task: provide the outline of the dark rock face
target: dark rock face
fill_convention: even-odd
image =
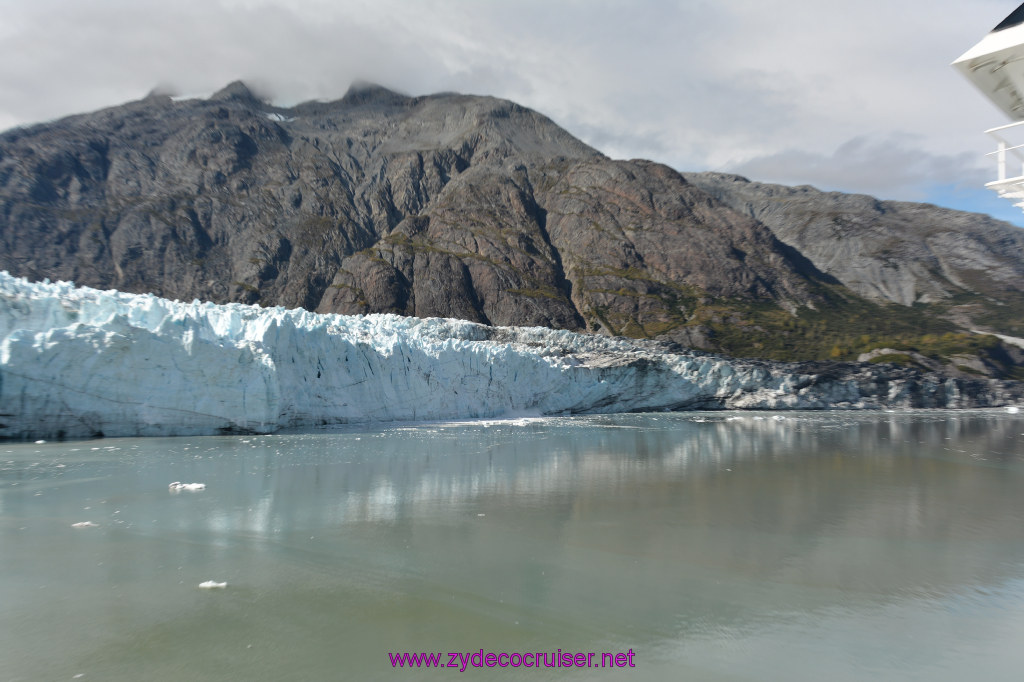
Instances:
[[[807,278],[774,237],[761,224],[732,212],[665,166],[643,161],[622,162],[602,160],[579,163],[559,175],[541,197],[548,213],[548,231],[561,256],[566,275],[573,286],[573,301],[588,319],[591,329],[635,336],[668,336],[686,344],[694,329],[685,325],[698,306],[698,298],[756,300],[794,307],[818,300]]]
[[[821,350],[790,349],[791,341],[828,328],[829,320],[793,323],[802,310],[820,313],[840,304],[870,320],[879,302],[939,302],[949,320],[1013,334],[1016,326],[993,324],[996,290],[1022,294],[1019,231],[990,219],[931,207],[770,186],[713,174],[685,176],[655,162],[610,160],[535,112],[495,98],[447,94],[410,98],[373,85],[355,85],[342,100],[278,108],[261,101],[242,83],[233,83],[207,100],[174,101],[156,93],[138,102],[0,134],[0,269],[33,279],[65,279],[83,285],[178,298],[299,307],[324,312],[456,317],[495,325],[542,326],[657,339],[694,347],[793,359],[822,357]]]

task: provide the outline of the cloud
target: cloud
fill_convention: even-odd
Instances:
[[[980,130],[1003,122],[999,112],[947,65],[1012,10],[1002,0],[862,0],[856,3],[797,0],[510,0],[504,3],[467,0],[179,0],[173,3],[144,0],[0,0],[0,126],[34,122],[138,99],[157,86],[188,94],[209,94],[235,79],[245,79],[283,104],[340,97],[354,79],[368,80],[412,94],[451,91],[502,96],[543,112],[588,143],[617,158],[649,157],[684,170],[743,169],[757,179],[783,179],[853,191],[909,192],[903,198],[920,195],[925,185],[955,179],[974,182],[980,157],[990,147]],[[882,184],[870,168],[879,159],[892,177]]]
[[[400,72],[412,76],[435,67],[414,40],[402,41],[354,21],[341,22],[335,17],[322,21],[282,6],[264,5],[250,7],[188,0],[165,4],[124,2],[68,3],[47,0],[22,11],[23,32],[0,42],[0,83],[4,84],[0,110],[27,122],[140,97],[160,82],[185,93],[209,93],[238,78],[248,79],[286,99],[341,96],[352,80],[365,74],[391,80]]]
[[[904,135],[878,139],[859,137],[848,140],[828,155],[799,149],[789,149],[754,158],[731,167],[729,171],[764,181],[782,184],[812,184],[821,189],[855,188],[860,192],[883,198],[896,198],[908,200],[924,200],[931,196],[933,186],[980,186],[995,177],[978,166],[976,156],[968,152],[946,155],[929,153],[921,148],[922,139],[918,136]]]

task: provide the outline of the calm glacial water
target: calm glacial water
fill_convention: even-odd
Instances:
[[[1024,666],[1024,417],[995,412],[916,414],[628,415],[505,422],[420,425],[271,436],[109,440],[38,444],[0,443],[0,680],[366,680],[370,679],[885,680],[1020,680]],[[491,652],[634,652],[634,669],[494,668],[392,670],[388,652],[480,651]],[[172,481],[206,483],[205,491],[170,493]],[[199,589],[208,580],[228,583],[224,589]]]

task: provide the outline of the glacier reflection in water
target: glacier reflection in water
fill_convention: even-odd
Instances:
[[[58,679],[150,680],[413,679],[450,673],[391,671],[388,651],[635,651],[637,668],[626,671],[572,671],[575,679],[696,679],[707,680],[1014,679],[1024,663],[1024,521],[1024,418],[997,412],[939,413],[659,414],[406,425],[383,428],[274,435],[0,445],[0,654],[5,680]],[[566,670],[469,669],[464,677],[562,679]],[[206,483],[203,491],[169,493],[172,481]],[[198,590],[204,581],[228,582],[224,590]]]

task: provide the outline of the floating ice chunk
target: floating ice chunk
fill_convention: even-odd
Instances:
[[[36,439],[35,444],[44,444],[47,442],[44,440],[37,440]]]
[[[73,523],[72,526],[74,528],[93,528],[98,527],[98,524],[90,521],[85,521],[81,522]]]
[[[1006,413],[1015,414],[1019,413],[1019,407],[1015,406],[1009,406],[1005,408]]]
[[[198,587],[202,589],[222,589],[227,587],[227,582],[218,582],[209,580],[199,584]]]
[[[206,489],[205,483],[184,483],[175,481],[168,485],[171,492],[190,491],[201,491]]]

